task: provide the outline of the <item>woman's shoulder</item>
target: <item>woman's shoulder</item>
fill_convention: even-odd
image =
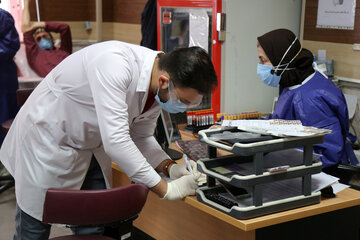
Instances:
[[[320,73],[319,72],[315,72],[314,76],[302,86],[303,91],[306,92],[320,91],[320,92],[324,90],[331,91],[340,91],[332,81],[332,80],[324,76]]]

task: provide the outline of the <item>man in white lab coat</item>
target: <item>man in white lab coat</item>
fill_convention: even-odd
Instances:
[[[6,137],[0,152],[0,158],[4,165],[15,178],[17,205],[15,239],[48,239],[50,226],[42,223],[43,203],[46,190],[51,187],[69,189],[81,189],[83,185],[88,185],[89,166],[95,164],[100,168],[100,179],[104,181],[104,187],[110,187],[111,179],[111,161],[114,161],[135,183],[143,183],[164,200],[176,200],[195,193],[199,173],[191,175],[183,164],[174,164],[162,150],[153,136],[154,129],[161,108],[173,113],[184,111],[188,108],[200,104],[203,95],[211,93],[217,85],[217,78],[210,58],[204,50],[198,47],[178,49],[166,54],[138,46],[117,41],[109,41],[87,47],[69,56],[50,72],[33,92],[18,114]],[[176,180],[169,183],[162,179],[157,172],[162,172]]]

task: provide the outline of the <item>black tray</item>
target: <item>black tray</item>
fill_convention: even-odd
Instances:
[[[229,128],[221,129],[211,129],[203,130],[199,131],[199,140],[207,144],[211,147],[222,149],[239,155],[247,156],[262,152],[269,152],[286,149],[303,147],[307,148],[310,147],[312,152],[312,146],[316,144],[321,144],[324,140],[324,134],[320,134],[316,135],[301,137],[279,137],[267,135],[261,135],[261,138],[248,139],[245,141],[227,140],[227,142],[210,140],[211,135],[216,134],[223,133],[224,131],[239,132],[245,132],[233,127]]]

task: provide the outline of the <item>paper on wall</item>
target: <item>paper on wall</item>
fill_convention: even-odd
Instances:
[[[208,52],[209,26],[209,17],[205,9],[191,9],[189,15],[189,46],[197,46],[201,47]]]

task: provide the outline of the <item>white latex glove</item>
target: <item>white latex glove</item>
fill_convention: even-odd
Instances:
[[[196,172],[198,173],[183,176],[173,181],[167,183],[167,191],[164,197],[160,199],[167,200],[179,200],[189,195],[195,195],[195,191],[198,187],[198,180],[200,176],[200,172]]]
[[[189,170],[187,168],[185,163],[180,163],[182,164],[173,164],[170,166],[169,173],[169,177],[172,179],[177,179],[185,175],[189,175],[191,174]],[[194,174],[195,173],[197,172],[197,165],[195,161],[191,160],[189,160],[189,162],[192,168]]]

